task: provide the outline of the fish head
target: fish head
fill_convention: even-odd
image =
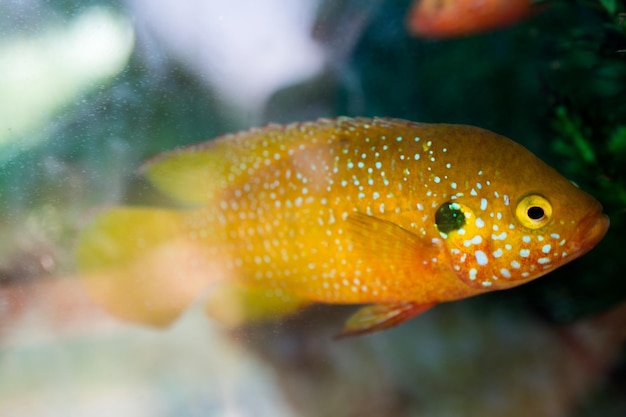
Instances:
[[[439,232],[448,250],[451,266],[462,281],[472,287],[487,290],[510,288],[539,277],[579,257],[589,251],[603,238],[609,227],[609,219],[602,211],[602,205],[595,199],[528,152],[528,158],[522,158],[521,164],[500,164],[491,174],[490,179],[474,185],[471,191],[439,206],[435,218]]]

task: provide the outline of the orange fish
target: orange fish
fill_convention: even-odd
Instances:
[[[410,33],[416,36],[430,38],[450,38],[470,35],[508,26],[531,15],[533,10],[532,0],[416,0],[408,15],[407,24]]]
[[[78,267],[91,296],[114,313],[129,320],[160,325],[168,324],[204,292],[209,296],[210,311],[228,321],[239,322],[288,314],[311,303],[370,304],[357,311],[347,322],[343,335],[365,333],[394,326],[437,304],[519,285],[539,277],[587,252],[602,239],[610,224],[599,203],[521,146],[504,137],[476,127],[444,124],[425,124],[393,119],[342,118],[257,128],[160,155],[145,165],[142,171],[158,189],[184,205],[185,209],[114,208],[99,215],[80,237],[77,253]]]

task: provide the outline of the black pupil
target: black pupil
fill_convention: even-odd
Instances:
[[[461,228],[465,225],[465,216],[456,203],[446,202],[440,206],[435,215],[435,219],[436,225],[439,231],[446,234],[454,230],[457,230]]]
[[[539,220],[543,218],[545,214],[543,208],[537,206],[533,206],[528,209],[527,213],[529,218],[535,220]]]

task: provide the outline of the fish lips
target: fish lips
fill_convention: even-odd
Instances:
[[[576,232],[569,241],[568,250],[572,259],[581,256],[589,251],[600,242],[607,232],[610,224],[609,218],[606,214],[602,213],[602,206],[598,203],[580,222]]]

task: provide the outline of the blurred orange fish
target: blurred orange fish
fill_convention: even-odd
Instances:
[[[428,38],[452,38],[475,34],[511,25],[531,15],[533,9],[531,0],[417,0],[412,7],[408,15],[407,24],[410,33],[416,36]]]
[[[311,303],[368,304],[348,320],[343,335],[353,335],[391,327],[437,304],[519,285],[538,277],[586,253],[601,240],[610,224],[599,203],[521,146],[504,137],[476,127],[444,124],[423,124],[393,119],[340,118],[287,125],[269,125],[160,155],[145,166],[143,172],[157,188],[189,208],[171,209],[119,207],[100,214],[81,236],[77,251],[78,266],[87,289],[98,302],[114,313],[129,320],[160,325],[168,324],[204,292],[208,292],[210,311],[233,323],[288,314]]]

